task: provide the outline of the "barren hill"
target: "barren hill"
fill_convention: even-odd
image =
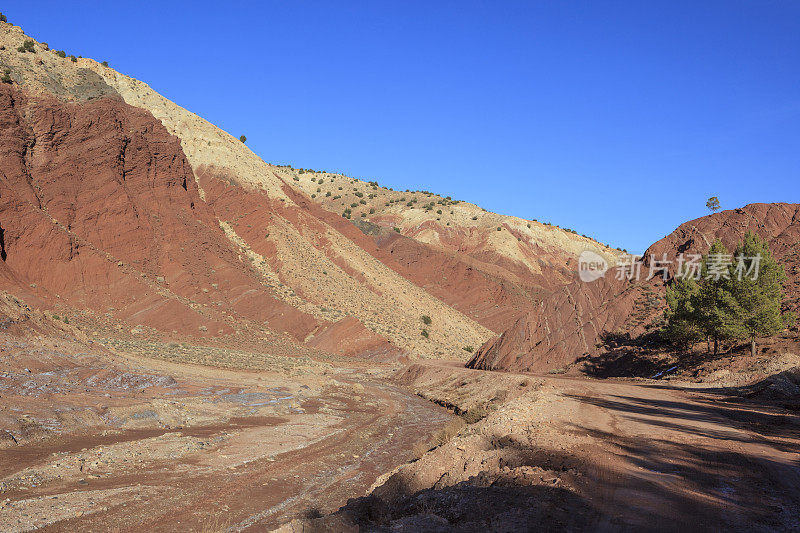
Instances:
[[[3,138],[0,165],[3,170],[0,219],[4,233],[4,290],[33,292],[42,302],[111,317],[137,330],[225,339],[245,333],[287,345],[301,343],[315,349],[349,355],[376,356],[468,357],[470,351],[515,322],[520,313],[569,281],[578,253],[589,248],[613,261],[618,251],[562,228],[487,212],[476,206],[425,192],[399,192],[345,176],[267,164],[238,140],[154,92],[150,87],[87,58],[72,58],[30,38],[14,25],[0,22],[0,62],[11,78],[0,90]],[[30,39],[30,51],[18,51]]]

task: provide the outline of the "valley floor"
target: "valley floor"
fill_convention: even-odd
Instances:
[[[438,364],[407,369],[400,378],[416,388],[420,394],[445,404],[467,407],[475,397],[489,399],[488,415],[442,446],[400,470],[369,497],[353,501],[338,515],[365,530],[418,531],[525,531],[540,526],[548,530],[641,531],[798,531],[800,524],[800,422],[796,406],[748,400],[723,389],[704,388],[686,383],[645,382],[505,374],[459,369]]]
[[[41,346],[15,341],[4,344],[1,356],[4,370],[0,383],[0,416],[3,440],[0,446],[0,530],[9,532],[42,529],[50,531],[206,531],[271,529],[298,516],[314,516],[336,511],[351,495],[364,495],[379,476],[410,459],[412,446],[454,417],[445,410],[379,379],[322,364],[292,375],[271,371],[235,371],[131,357],[80,353],[63,344]]]
[[[408,365],[393,373],[309,360],[290,365],[268,358],[277,367],[248,370],[222,369],[103,351],[65,342],[5,338],[0,351],[0,531],[258,531],[279,528],[284,531],[525,531],[538,526],[551,530],[689,530],[787,531],[800,529],[800,421],[796,405],[748,398],[731,390],[674,381],[593,379],[489,372],[461,368],[457,363],[431,362]]]

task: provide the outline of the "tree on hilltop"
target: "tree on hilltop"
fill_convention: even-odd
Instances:
[[[713,212],[717,211],[721,208],[719,198],[715,196],[712,196],[707,200],[706,207]]]

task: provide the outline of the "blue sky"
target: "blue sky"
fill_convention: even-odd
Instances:
[[[107,61],[117,70],[147,82],[159,92],[237,136],[246,133],[249,147],[269,162],[342,172],[399,189],[425,189],[476,203],[492,211],[552,222],[639,253],[684,221],[706,214],[705,200],[718,195],[724,209],[756,202],[800,202],[800,1],[725,1],[537,2],[189,2],[3,2],[2,11],[34,37],[67,52]]]

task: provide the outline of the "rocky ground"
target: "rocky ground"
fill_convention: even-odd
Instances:
[[[286,524],[284,531],[337,531],[346,526],[355,531],[525,531],[540,524],[550,530],[638,530],[683,531],[690,530],[793,531],[800,527],[797,495],[800,488],[800,423],[796,402],[800,384],[797,374],[784,391],[796,403],[787,403],[787,396],[752,394],[765,388],[722,388],[675,380],[603,380],[476,371],[441,365],[413,365],[396,377],[423,396],[459,411],[468,423],[453,437],[397,471],[367,497],[353,499],[336,515]]]
[[[127,350],[114,353],[96,343],[85,344],[62,339],[4,336],[0,345],[0,531],[57,530],[186,530],[263,529],[297,517],[334,511],[353,494],[364,494],[380,475],[411,458],[412,448],[454,417],[447,411],[382,380],[372,372],[355,371],[301,358],[291,365],[287,358],[244,356],[243,352],[183,345],[165,349],[160,361],[141,356],[132,342],[116,342]],[[232,365],[244,359],[264,364],[260,370],[230,370],[189,364],[199,352],[210,354]],[[148,343],[146,355],[152,356],[156,347]]]

